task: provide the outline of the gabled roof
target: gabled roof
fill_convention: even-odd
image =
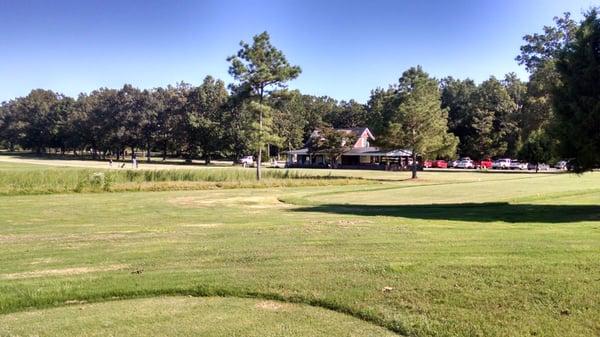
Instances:
[[[370,139],[375,140],[375,138],[371,132],[368,127],[357,127],[355,128],[345,128],[333,129],[336,131],[344,132],[348,134],[351,134],[357,137],[359,137],[366,131]],[[310,138],[313,138],[318,136],[320,132],[320,130],[316,129],[311,134]]]
[[[371,132],[368,127],[355,127],[357,128],[341,129],[336,129],[336,131],[340,131],[349,133],[355,135],[356,137],[360,137],[366,131],[370,139],[375,140],[375,138]]]

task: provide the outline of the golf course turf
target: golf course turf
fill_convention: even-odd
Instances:
[[[130,191],[56,189],[33,193],[0,184],[9,195],[0,196],[0,335],[108,335],[313,336],[377,336],[382,335],[439,336],[594,336],[600,334],[600,174],[518,174],[421,172],[418,181],[406,180],[408,172],[301,171],[287,178],[274,173],[273,179],[304,179],[314,184],[277,183],[272,185],[151,192],[134,189]],[[49,172],[87,170],[0,162],[0,174],[30,177],[30,171]],[[332,175],[345,179],[327,179]]]

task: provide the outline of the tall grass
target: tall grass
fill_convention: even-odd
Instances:
[[[347,184],[360,183],[361,179],[343,178],[328,175],[319,176],[300,171],[276,170],[264,170],[262,182],[255,181],[255,171],[244,169],[224,169],[220,168],[196,170],[101,170],[70,168],[45,168],[36,170],[7,170],[0,172],[0,195],[45,194],[79,192],[126,191],[137,191],[146,190],[151,191],[168,190],[267,187],[284,187],[289,186]]]

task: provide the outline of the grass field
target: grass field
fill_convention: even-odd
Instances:
[[[591,173],[580,176],[561,174],[422,173],[418,181],[405,180],[410,173],[338,171],[331,175],[362,177],[356,184],[354,179],[329,179],[326,186],[243,188],[151,192],[57,191],[46,190],[46,194],[14,193],[0,198],[0,336],[113,335],[298,336],[594,336],[600,335],[600,173]],[[81,174],[82,168],[63,168],[0,162],[0,183],[37,174]],[[329,171],[293,171],[297,181],[322,180],[313,176],[329,177]]]

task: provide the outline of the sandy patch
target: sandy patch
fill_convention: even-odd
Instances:
[[[52,258],[36,258],[38,259],[34,259],[31,263],[30,261],[30,265],[47,264],[60,262],[61,261],[60,259]]]
[[[66,276],[84,274],[96,272],[114,271],[124,269],[128,267],[128,265],[122,264],[117,264],[101,267],[79,267],[71,268],[55,269],[41,270],[26,272],[4,274],[0,274],[0,279],[7,280],[21,279],[42,277],[49,276]]]
[[[270,301],[266,300],[268,301],[262,301],[255,304],[255,307],[260,309],[272,311],[276,311],[284,309],[288,306],[287,304],[274,301]]]
[[[265,209],[279,207],[284,207],[288,206],[279,201],[276,197],[270,196],[254,196],[217,198],[201,197],[195,197],[189,196],[187,197],[178,197],[169,199],[168,201],[171,205],[186,207],[210,207],[221,206],[232,207],[230,206],[243,207],[253,209]]]
[[[314,220],[309,223],[312,225],[335,225],[339,227],[346,228],[353,226],[360,225],[372,224],[373,222],[374,221],[366,220],[350,220],[343,219],[339,220]]]
[[[210,223],[206,224],[183,224],[178,226],[185,227],[204,228],[214,228],[220,226],[222,226],[222,224],[213,223]]]

